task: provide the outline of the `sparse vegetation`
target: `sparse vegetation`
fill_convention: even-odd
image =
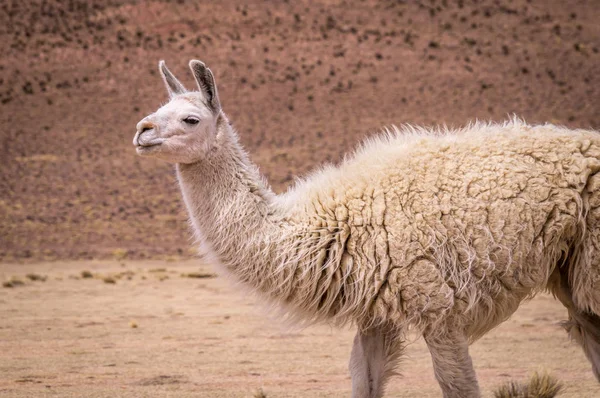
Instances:
[[[114,259],[120,261],[126,258],[127,258],[128,252],[127,250],[120,248],[113,250],[112,253]]]
[[[133,271],[129,270],[121,272],[120,272],[112,276],[116,279],[120,279],[124,278],[128,280],[131,280],[135,274]]]
[[[44,282],[47,280],[47,276],[33,273],[30,273],[26,275],[27,278],[32,281],[37,281]]]
[[[369,2],[356,7],[331,7],[327,15],[296,8],[284,16],[266,9],[247,10],[247,17],[239,10],[221,26],[227,34],[182,23],[176,32],[167,32],[157,25],[136,23],[141,2],[122,7],[120,2],[88,2],[77,0],[66,2],[9,2],[3,14],[11,28],[2,32],[4,60],[0,66],[0,107],[13,123],[23,125],[23,129],[6,129],[6,160],[2,170],[9,188],[0,208],[10,249],[0,251],[1,259],[120,258],[189,258],[187,235],[181,203],[173,199],[170,174],[164,171],[154,176],[162,191],[152,192],[141,183],[151,174],[149,168],[138,168],[133,158],[114,151],[100,159],[91,149],[116,136],[105,135],[92,138],[86,129],[103,122],[117,127],[131,124],[150,103],[127,100],[145,98],[152,90],[143,80],[157,72],[153,65],[137,70],[127,67],[145,59],[175,58],[181,48],[220,51],[234,43],[236,55],[255,48],[265,52],[261,62],[246,65],[237,55],[220,64],[226,74],[239,77],[241,98],[270,98],[261,109],[276,112],[294,106],[284,119],[259,117],[244,120],[246,140],[268,152],[276,147],[290,155],[290,159],[260,159],[277,191],[285,190],[293,175],[303,174],[311,166],[338,155],[373,127],[366,120],[347,130],[346,112],[332,112],[336,101],[330,94],[344,94],[350,102],[364,97],[371,121],[387,117],[390,109],[373,104],[400,102],[394,87],[402,87],[403,121],[462,124],[477,111],[477,117],[499,119],[510,109],[539,99],[539,87],[553,87],[549,98],[529,116],[536,121],[552,117],[562,123],[598,127],[600,118],[593,105],[595,97],[589,87],[599,87],[595,60],[600,49],[592,17],[581,18],[597,10],[590,4],[577,6],[577,18],[570,17],[572,7],[556,2],[544,10],[517,5],[493,7],[492,18],[484,16],[481,5],[464,3],[459,13],[449,1],[426,6],[418,2],[391,2],[388,9],[373,8]],[[291,132],[272,134],[290,123],[298,123],[315,113],[317,105],[319,114],[330,115],[328,140],[339,140],[344,146],[336,150],[316,139],[325,126],[317,113],[312,127],[289,141]],[[268,35],[265,31],[239,31],[239,23],[248,17],[273,23]],[[94,102],[108,94],[125,69],[128,77],[112,105]],[[102,93],[80,110],[76,118],[63,119],[63,111],[79,103],[90,92]],[[166,19],[183,22],[179,9],[157,2]],[[32,142],[20,141],[22,134],[34,136],[36,128],[23,122],[33,117],[45,133]],[[90,48],[110,52],[110,56],[90,69]],[[497,72],[484,91],[480,91],[481,72],[492,68]],[[25,67],[20,60],[43,55],[44,62],[33,68]],[[543,50],[530,59],[532,51],[538,48],[541,34],[552,36]],[[100,249],[91,239],[116,242],[117,250]],[[499,23],[504,30],[518,32],[512,37],[495,40]],[[376,76],[381,90],[374,102],[369,77]],[[410,62],[402,63],[394,55],[395,48],[405,50]],[[60,66],[63,52],[75,54],[72,64]],[[578,102],[575,107],[555,107],[561,98]],[[299,39],[290,42],[285,31],[293,25]],[[422,76],[417,80],[405,65],[416,65]],[[310,56],[296,57],[307,44],[314,48]],[[275,87],[286,95],[281,98],[265,95]],[[19,112],[23,100],[34,102],[28,112]],[[449,111],[459,102],[465,105],[448,120]],[[438,68],[455,72],[450,82]],[[90,184],[92,174],[101,176],[102,184]],[[198,19],[198,9],[190,9],[191,20]],[[134,214],[147,228],[131,222]],[[373,19],[355,18],[373,11]],[[67,134],[75,134],[86,139],[69,140]],[[439,25],[437,33],[425,27]],[[75,187],[71,181],[88,181]],[[101,69],[101,78],[91,70]],[[422,114],[423,105],[432,111]],[[445,36],[451,31],[454,42]],[[520,90],[526,80],[528,90]],[[499,90],[509,90],[498,98]],[[347,56],[359,52],[360,58]],[[66,167],[76,161],[77,168]],[[519,14],[519,18],[504,19]]]
[[[111,284],[116,284],[116,280],[111,276],[107,276],[102,279],[104,283]]]
[[[181,275],[182,277],[193,278],[204,279],[211,278],[215,278],[217,274],[205,272],[192,272],[190,273],[182,273]]]
[[[3,282],[3,287],[7,288],[11,288],[21,286],[25,285],[24,284],[24,282],[19,279],[15,277],[14,277],[7,281]]]
[[[267,396],[265,392],[264,392],[262,388],[258,388],[260,389],[256,390],[253,396],[253,398],[267,398]]]
[[[85,270],[81,272],[81,277],[85,279],[92,278],[94,276],[91,271]]]

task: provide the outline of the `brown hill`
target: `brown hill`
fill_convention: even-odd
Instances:
[[[57,258],[190,256],[189,234],[171,165],[136,157],[131,142],[136,122],[167,99],[156,68],[158,59],[166,59],[172,70],[192,87],[186,64],[191,57],[206,61],[216,74],[224,108],[241,133],[242,141],[278,192],[322,161],[335,161],[358,141],[387,124],[402,123],[462,125],[475,118],[501,120],[513,112],[532,122],[550,121],[571,126],[600,128],[600,3],[596,0],[563,1],[559,0],[405,1],[276,1],[272,2],[204,1],[132,1],[37,0],[25,2],[4,2],[0,7],[0,159],[0,260]]]

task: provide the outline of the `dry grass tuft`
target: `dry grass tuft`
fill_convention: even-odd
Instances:
[[[103,278],[103,281],[108,284],[116,284],[116,281],[113,277],[109,276],[108,276]]]
[[[32,281],[39,281],[44,282],[47,280],[47,276],[33,273],[30,273],[26,275],[27,278]]]
[[[126,278],[127,280],[131,280],[135,274],[133,271],[129,270],[121,272],[120,272],[113,276],[117,279],[119,279]]]
[[[129,324],[130,328],[138,328],[138,326],[137,322],[133,321],[132,320]]]
[[[6,288],[11,288],[24,285],[24,282],[17,278],[13,277],[11,280],[3,282],[2,286]]]
[[[115,260],[121,261],[128,257],[128,251],[124,249],[120,248],[118,248],[114,250],[113,249],[112,254]]]
[[[267,396],[265,392],[264,392],[262,388],[258,388],[260,389],[256,390],[253,396],[253,398],[267,398]]]
[[[85,279],[89,278],[93,278],[94,275],[89,271],[85,270],[81,272],[81,277]]]
[[[182,277],[193,278],[205,279],[206,278],[215,278],[217,274],[202,272],[192,272],[190,273],[185,273],[181,274]]]
[[[527,383],[523,383],[509,382],[500,387],[494,394],[494,398],[554,398],[562,390],[562,384],[552,376],[545,372],[541,374],[536,372],[532,375]]]

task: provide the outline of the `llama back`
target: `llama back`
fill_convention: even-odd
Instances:
[[[600,140],[596,133],[563,129],[551,125],[532,127],[514,121],[504,125],[476,125],[468,129],[442,135],[410,131],[410,137],[388,135],[371,141],[338,168],[325,169],[289,193],[284,200],[294,199],[303,218],[300,223],[320,236],[335,236],[319,263],[322,269],[339,272],[351,286],[346,286],[345,295],[352,295],[351,307],[366,309],[350,315],[366,325],[384,320],[411,324],[420,328],[434,324],[454,308],[465,315],[474,326],[471,334],[476,337],[508,317],[523,299],[544,288],[555,265],[585,228],[585,190],[600,163],[597,156]],[[342,305],[333,312],[350,314],[354,311]],[[331,278],[324,278],[324,292]]]

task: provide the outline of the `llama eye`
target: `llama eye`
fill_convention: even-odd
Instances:
[[[199,119],[192,117],[188,117],[184,119],[183,118],[183,122],[190,125],[195,125],[199,123]]]

